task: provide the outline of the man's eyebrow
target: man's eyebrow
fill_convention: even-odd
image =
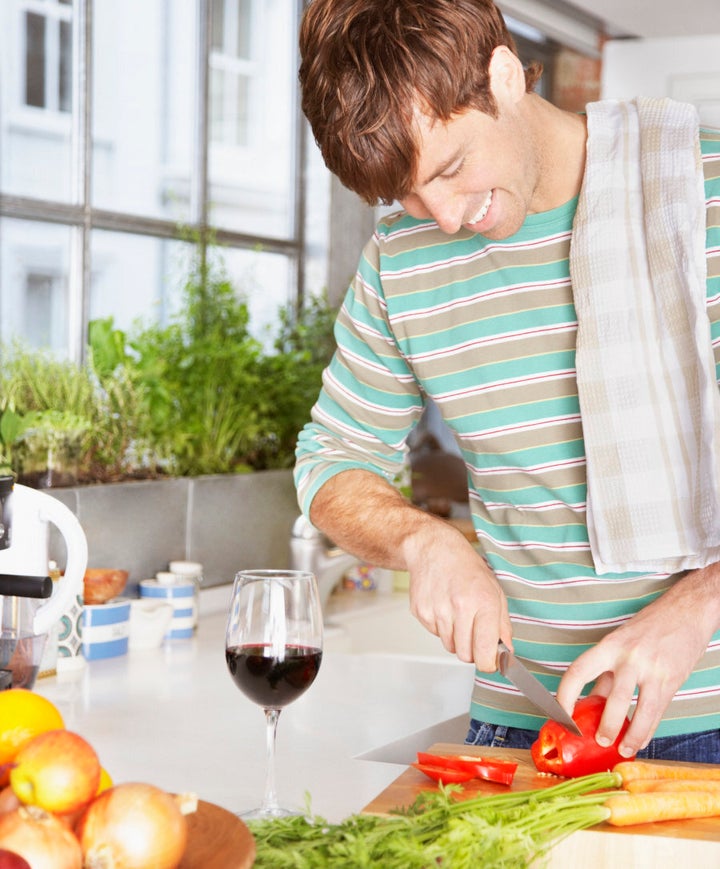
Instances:
[[[440,165],[433,170],[425,179],[421,181],[421,186],[425,186],[447,171],[447,169],[455,163],[461,156],[461,149],[459,149]]]

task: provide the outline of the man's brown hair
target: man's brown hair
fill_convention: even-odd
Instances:
[[[488,66],[493,49],[503,44],[516,53],[515,43],[492,0],[311,0],[304,15],[300,33],[302,106],[328,168],[348,187],[370,204],[389,203],[410,193],[419,159],[414,131],[414,112],[418,106],[431,117],[445,122],[453,115],[473,107],[494,117],[498,113],[489,86]],[[526,89],[532,90],[541,72],[540,65],[532,65],[526,72]]]

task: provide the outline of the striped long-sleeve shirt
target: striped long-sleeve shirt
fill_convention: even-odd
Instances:
[[[345,469],[363,468],[393,479],[403,465],[407,437],[420,416],[426,397],[433,399],[456,438],[466,465],[471,511],[481,549],[508,598],[516,652],[536,663],[536,674],[553,691],[561,673],[572,660],[667,589],[678,577],[666,575],[614,574],[598,576],[593,567],[587,533],[585,455],[575,373],[576,322],[568,258],[577,199],[548,212],[529,215],[518,233],[498,242],[464,230],[448,237],[431,221],[413,219],[403,212],[382,220],[366,248],[336,324],[337,353],[325,374],[322,393],[298,442],[296,480],[301,508],[307,513],[316,492],[328,478]],[[720,631],[671,705],[656,733],[657,737],[720,727]],[[707,205],[707,303],[717,370],[720,378],[720,132],[703,130],[701,138]],[[470,712],[473,718],[497,724],[537,728],[543,720],[501,675],[476,672]]]

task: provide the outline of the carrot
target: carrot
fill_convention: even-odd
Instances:
[[[697,766],[667,765],[651,763],[640,761],[627,761],[616,764],[613,771],[620,774],[624,786],[631,781],[639,779],[669,779],[673,780],[686,779],[720,780],[720,767],[708,765]]]
[[[720,781],[711,779],[636,779],[625,783],[625,789],[632,793],[665,792],[707,791],[720,793]]]
[[[642,793],[653,792],[657,790],[659,785],[670,780],[660,779],[632,779],[624,782],[623,786],[625,790],[631,793]],[[671,780],[674,785],[675,781]]]
[[[609,797],[603,804],[611,812],[607,822],[615,826],[627,826],[661,821],[720,816],[720,794],[711,792],[688,791],[683,793],[673,792],[639,793],[617,794]]]

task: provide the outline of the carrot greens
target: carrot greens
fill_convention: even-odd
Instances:
[[[452,785],[421,793],[411,806],[389,816],[355,814],[336,824],[331,824],[307,811],[306,815],[248,823],[257,846],[255,869],[319,869],[326,866],[335,869],[362,869],[381,866],[385,869],[476,869],[480,864],[486,869],[508,869],[528,866],[569,834],[605,821],[610,813],[603,805],[612,790],[620,785],[620,777],[610,771],[568,780],[547,788],[457,799],[463,788]]]

